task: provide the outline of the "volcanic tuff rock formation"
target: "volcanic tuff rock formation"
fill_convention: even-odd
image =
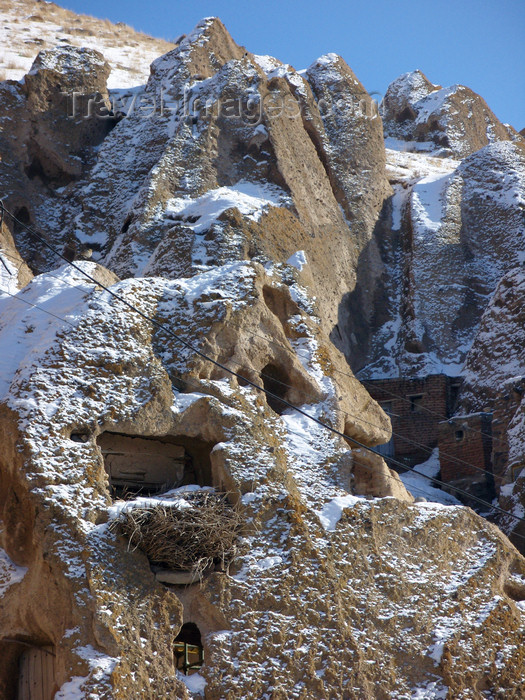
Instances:
[[[12,327],[18,328],[20,350],[3,387],[1,481],[5,592],[0,624],[5,637],[57,648],[56,677],[63,698],[77,692],[108,697],[186,697],[185,687],[173,671],[171,645],[182,622],[196,622],[205,638],[206,697],[263,697],[270,687],[281,697],[391,697],[391,693],[437,697],[449,688],[453,697],[478,697],[472,688],[488,688],[518,698],[521,690],[524,561],[496,529],[466,508],[424,503],[413,507],[392,499],[367,501],[348,494],[348,447],[308,421],[289,412],[279,418],[262,397],[211,370],[176,339],[151,325],[67,266],[38,277],[20,293],[26,300],[52,310],[63,322],[11,300],[2,312],[12,320],[0,336],[3,359],[12,345]],[[110,532],[106,522],[112,511],[97,435],[104,433],[170,438],[209,455],[212,483],[237,498],[247,522],[237,558],[227,573],[213,573],[195,587],[168,590],[154,579],[143,554],[128,551],[126,542]],[[235,263],[185,280],[132,279],[112,285],[112,290],[164,323],[169,319],[191,339],[206,326],[235,334],[235,320],[250,317],[254,326],[270,313],[264,309],[264,285],[275,285],[257,264]],[[327,421],[340,422],[326,374],[327,356],[317,344],[315,327],[303,311],[291,316],[288,337],[304,363],[303,378],[295,384]],[[20,648],[7,641],[3,643],[2,682],[5,696],[9,694]],[[108,272],[92,263],[80,263],[80,268],[105,285],[113,282]],[[261,364],[275,358],[272,346],[255,339]],[[354,472],[367,466],[356,450]],[[40,337],[38,353],[30,336]],[[185,392],[173,391],[172,384],[185,387]],[[327,399],[315,401],[322,388]]]
[[[76,186],[57,191],[58,178],[46,180],[48,191],[31,198],[33,218],[57,245],[64,238],[63,227],[74,232],[77,245],[88,245],[99,252],[98,259],[122,276],[144,274],[191,275],[202,265],[241,258],[285,261],[298,250],[303,250],[308,262],[300,277],[316,298],[320,317],[328,333],[336,326],[339,300],[354,283],[358,253],[371,237],[375,220],[389,189],[384,170],[384,152],[380,119],[373,112],[370,98],[342,60],[330,55],[310,68],[312,84],[325,112],[323,116],[307,82],[290,67],[266,58],[252,57],[234,43],[218,19],[205,21],[173,51],[153,63],[150,79],[143,93],[127,104],[128,114],[99,146],[95,167]],[[92,62],[99,59],[70,51],[70,62],[78,73],[95,76],[81,92],[101,92]],[[213,223],[191,221],[193,201],[215,212]],[[233,215],[234,196],[255,213],[251,221]],[[32,162],[30,141],[22,138],[25,161]],[[112,117],[90,121],[102,129],[111,125]],[[345,344],[344,325],[333,335],[340,346]],[[41,74],[41,57],[31,70],[35,76]],[[329,96],[325,84],[337,84],[337,91]],[[34,181],[38,174],[37,164],[27,172]],[[15,183],[10,179],[2,183],[8,193]],[[175,244],[180,252],[175,260],[170,251]],[[31,95],[34,80],[24,87]],[[27,106],[20,104],[20,122]],[[19,187],[29,188],[32,183],[22,182]],[[32,138],[41,147],[38,135]]]
[[[483,316],[474,342],[466,363],[464,373],[464,383],[461,393],[461,411],[494,410],[499,421],[505,421],[504,429],[495,433],[498,441],[495,449],[506,453],[507,468],[499,485],[501,506],[515,515],[522,515],[524,511],[524,479],[519,475],[525,462],[525,402],[523,398],[522,376],[525,362],[525,273],[523,266],[503,276]],[[501,525],[518,547],[522,548],[522,538],[525,534],[523,523],[509,516],[501,516]],[[503,402],[504,410],[498,410]]]
[[[28,645],[53,651],[55,697],[358,698],[522,698],[525,685],[523,646],[525,561],[496,527],[464,507],[414,501],[399,478],[370,447],[390,438],[389,420],[352,374],[343,356],[365,372],[429,371],[437,363],[461,363],[477,331],[480,350],[497,308],[504,308],[510,332],[517,323],[523,194],[523,146],[491,121],[489,146],[440,117],[432,133],[444,127],[451,149],[459,132],[470,154],[464,161],[384,150],[381,118],[359,81],[340,57],[328,53],[301,73],[269,56],[255,56],[236,44],[218,19],[209,18],[152,65],[146,86],[107,91],[108,64],[97,50],[65,46],[40,53],[24,82],[0,82],[0,189],[8,211],[1,230],[0,309],[0,631],[0,695],[15,698],[18,663]],[[122,506],[104,445],[140,438],[159,452],[183,451],[183,475],[163,487],[191,481],[229,493],[246,522],[233,563],[186,588],[161,585],[141,551],[132,551],[111,525]],[[206,656],[200,673],[186,678],[174,667],[173,642],[184,622],[198,624]],[[421,96],[388,90],[392,115],[435,94],[420,73]],[[93,249],[93,261],[59,266],[52,249]],[[128,505],[174,501],[177,491],[128,500]],[[432,301],[431,278],[439,279],[449,296]],[[480,323],[487,299],[505,273],[494,301]],[[453,317],[461,324],[461,342],[448,330]],[[50,248],[38,242],[24,223],[41,231]],[[440,267],[444,255],[455,286],[448,284]],[[484,363],[470,354],[472,373]],[[465,113],[459,107],[453,122],[463,124]],[[518,362],[519,343],[507,349]],[[456,100],[442,99],[452,115]],[[299,405],[308,417],[286,406]]]
[[[499,141],[511,140],[517,134],[514,129],[500,123],[481,97],[465,86],[457,85],[446,88],[431,83],[421,71],[416,70],[401,76],[389,86],[382,103],[385,134],[409,142],[417,142],[411,146],[415,149],[434,150],[441,147],[442,153],[461,158],[468,156],[486,145]]]
[[[388,151],[388,165],[395,192],[390,204],[390,227],[379,228],[375,238],[363,253],[358,268],[358,284],[349,299],[349,321],[355,340],[348,354],[354,370],[364,370],[364,376],[414,376],[443,371],[453,375],[459,372],[470,348],[482,314],[501,277],[525,261],[525,143],[499,142],[482,148],[462,161]],[[384,354],[385,344],[390,353]],[[426,168],[426,174],[417,168]]]

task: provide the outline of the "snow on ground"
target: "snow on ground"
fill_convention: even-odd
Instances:
[[[206,684],[206,679],[198,673],[196,673],[186,676],[177,671],[177,678],[184,683],[190,692],[194,695],[204,695]]]
[[[295,253],[289,257],[289,258],[286,262],[290,265],[296,268],[297,270],[301,271],[308,263],[305,251],[300,250]]]
[[[412,280],[409,288],[415,315],[412,321],[402,321],[399,311],[405,307],[407,256],[394,246],[388,266],[388,283],[391,302],[391,316],[375,334],[373,341],[375,349],[373,361],[359,374],[366,378],[380,378],[396,376],[407,371],[417,377],[440,372],[453,377],[461,373],[466,355],[470,349],[473,337],[473,328],[456,331],[451,330],[458,313],[471,293],[464,280],[468,280],[468,272],[460,243],[460,229],[455,223],[460,215],[462,181],[460,175],[461,161],[453,158],[405,151],[406,143],[389,138],[386,142],[387,170],[390,181],[394,183],[394,196],[392,202],[392,221],[394,230],[401,230],[404,217],[410,216],[413,234],[413,249],[409,264]],[[406,332],[421,340],[427,338],[428,351],[417,356],[405,353]]]
[[[107,683],[116,665],[119,663],[120,659],[106,655],[96,650],[91,645],[87,645],[76,649],[76,653],[80,658],[88,663],[90,670],[89,675],[84,677],[80,676],[75,676],[64,684],[55,695],[55,700],[86,700],[86,694],[82,687],[90,678]]]
[[[19,372],[30,372],[34,363],[38,364],[45,349],[54,345],[57,332],[76,322],[86,294],[94,285],[74,269],[66,265],[59,269],[55,275],[50,274],[37,276],[30,285],[19,291],[15,297],[0,294],[0,399],[5,397],[13,380]],[[93,272],[94,263],[78,263],[87,272]]]
[[[326,531],[334,531],[338,523],[342,516],[344,509],[351,507],[363,499],[359,497],[351,495],[337,497],[326,503],[321,511],[318,511],[318,517]]]
[[[67,45],[81,46],[98,50],[103,54],[112,68],[108,83],[108,88],[126,88],[145,83],[149,76],[149,68],[152,61],[173,48],[173,44],[135,31],[122,23],[114,24],[83,15],[79,15],[49,3],[36,3],[25,0],[13,0],[6,6],[2,6],[0,26],[0,79],[21,80],[30,69],[34,59],[41,49]]]
[[[421,224],[417,232],[424,237],[427,232],[437,232],[441,226],[444,212],[445,195],[452,173],[442,174],[431,173],[421,178],[414,186],[412,204],[414,220]]]
[[[461,505],[461,502],[453,496],[432,485],[427,477],[437,478],[440,470],[439,452],[439,448],[435,448],[427,461],[415,466],[412,471],[408,471],[399,476],[407,489],[411,493],[416,497],[424,497],[429,501],[446,505]]]
[[[292,84],[303,97],[307,98],[306,81],[292,66],[283,63],[274,57],[267,55],[254,55],[254,59],[257,64],[266,74],[269,80],[275,77],[284,77],[288,82]]]
[[[0,298],[2,298],[2,292],[6,292],[8,294],[16,294],[18,291],[17,279],[18,281],[18,270],[0,249]]]
[[[402,141],[387,137],[385,141],[386,151],[386,163],[387,173],[390,178],[406,182],[415,181],[431,177],[435,179],[454,172],[462,161],[449,157],[445,158],[439,157],[422,152],[414,153],[406,150],[407,142]]]
[[[321,646],[330,633],[338,641],[343,639],[333,627],[340,599],[348,600],[355,612],[344,638],[351,634],[365,663],[389,664],[390,646],[384,654],[385,627],[399,635],[403,651],[411,659],[416,654],[436,660],[441,650],[465,629],[477,631],[484,615],[491,615],[498,603],[484,585],[469,586],[495,550],[483,538],[464,555],[453,540],[467,510],[429,502],[407,507],[407,527],[399,528],[398,503],[393,499],[357,499],[338,487],[328,465],[335,463],[343,452],[339,440],[298,413],[286,412],[267,421],[281,437],[288,455],[287,474],[297,485],[301,500],[309,507],[303,517],[313,525],[315,553],[305,547],[306,542],[279,513],[263,524],[264,531],[250,536],[248,552],[239,557],[240,571],[234,571],[228,582],[232,586],[231,631],[222,636],[226,654],[233,645],[232,663],[240,663],[261,647],[269,660],[289,662],[270,647],[274,634],[295,641],[293,663],[305,664],[310,647],[327,666],[334,653]],[[71,274],[78,293],[68,287],[69,298],[58,276],[66,277],[72,268],[62,268],[54,275],[43,275],[31,282],[25,294],[36,288],[40,295],[29,298],[67,315],[76,326],[60,344],[68,359],[68,374],[78,370],[78,377],[64,379],[64,365],[53,368],[54,359],[45,353],[53,333],[62,330],[61,322],[50,317],[44,345],[40,354],[42,395],[54,401],[58,391],[65,408],[60,420],[85,412],[86,397],[75,389],[79,379],[100,374],[97,366],[89,376],[83,364],[88,356],[104,362],[129,358],[137,366],[152,359],[137,357],[146,342],[133,314],[120,312],[104,292],[88,299],[74,269]],[[147,314],[154,308],[177,324],[175,314],[179,309],[182,329],[205,304],[248,303],[251,275],[249,263],[240,262],[222,266],[185,280],[124,280],[115,289],[128,293]],[[243,495],[245,507],[264,498],[286,505],[286,486],[270,476],[275,460],[260,442],[249,443],[255,413],[239,417],[249,424],[240,439],[229,442],[230,467],[242,470],[242,480],[254,483],[253,491]],[[82,484],[82,453],[91,447],[69,441],[66,452],[53,451],[67,440],[60,434],[38,451],[50,478],[56,473],[55,484],[49,486],[48,502],[78,514],[94,496],[91,488],[74,500],[76,486]],[[151,387],[124,388],[124,378],[111,374],[105,383],[100,378],[100,398],[88,406],[91,415],[105,415],[107,401],[125,416],[136,410],[134,404],[150,394]],[[107,679],[118,660],[81,644],[76,651],[89,668],[63,685],[56,698],[80,699],[90,678]],[[329,395],[326,401],[302,408],[325,422],[333,418],[330,394],[331,381],[315,361],[316,343],[310,338],[298,338],[296,348],[303,351],[303,361]],[[421,553],[419,527],[427,533],[444,532],[458,556],[447,570],[437,552]],[[321,572],[328,555],[332,556],[341,596],[337,601],[328,590],[320,607],[316,575]],[[440,697],[442,688],[430,673],[422,671],[418,698]],[[76,551],[65,536],[57,553],[83,576],[84,562],[74,559]],[[265,594],[281,607],[254,614],[249,601]],[[289,616],[280,594],[290,571],[295,579],[288,605],[302,614]],[[422,633],[416,617],[424,610],[434,634]],[[359,543],[368,538],[366,556],[356,554],[352,537],[354,532]],[[318,609],[315,629],[302,623],[309,609]],[[189,680],[192,694],[202,691],[202,681],[193,675]],[[32,438],[47,424],[42,417],[32,424]],[[406,594],[391,596],[392,583],[401,582]],[[304,697],[304,688],[289,688],[288,698]],[[104,318],[103,330],[93,333],[93,321]],[[299,572],[296,578],[290,560],[294,551],[302,552],[293,565]],[[103,549],[100,524],[97,528],[98,556]],[[355,519],[341,518],[344,509],[354,509]],[[0,300],[14,314],[15,299]],[[6,328],[0,330],[0,339],[9,349]],[[260,668],[242,664],[243,676]],[[31,308],[30,324],[43,312]],[[365,525],[374,510],[374,531]],[[221,651],[219,635],[213,642],[214,653]],[[443,601],[443,590],[459,593],[459,597],[451,595]],[[239,394],[253,397],[251,389],[245,386]],[[217,299],[210,302],[207,290],[214,290]],[[223,401],[228,380],[221,383]],[[92,323],[80,324],[82,313]],[[31,397],[40,398],[33,384]],[[393,572],[402,572],[403,578],[393,578]],[[364,572],[371,578],[362,586]],[[66,462],[68,483],[63,483]],[[400,675],[400,686],[409,683]],[[164,299],[158,307],[153,299]],[[81,263],[91,270],[93,263]],[[200,396],[188,398],[188,405]],[[78,459],[70,460],[77,449]],[[9,341],[17,345],[17,335]],[[368,623],[380,619],[381,625]]]

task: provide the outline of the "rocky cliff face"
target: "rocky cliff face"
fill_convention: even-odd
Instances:
[[[525,143],[500,142],[485,147],[461,161],[393,151],[388,152],[390,177],[396,192],[390,203],[389,219],[378,231],[368,250],[364,250],[358,269],[358,286],[349,298],[350,324],[354,324],[354,344],[349,353],[354,369],[359,371],[365,364],[364,376],[414,376],[443,371],[454,376],[459,373],[469,351],[482,314],[502,275],[521,265],[524,258],[525,164]],[[363,307],[369,311],[366,315],[357,313]],[[390,351],[385,355],[385,344]]]
[[[492,143],[477,151],[474,136],[461,136],[470,155],[462,161],[384,149],[381,118],[360,82],[340,57],[328,53],[301,73],[269,56],[255,56],[236,44],[218,19],[208,18],[152,64],[147,85],[115,92],[106,88],[110,65],[96,48],[65,46],[40,52],[24,82],[0,82],[0,188],[6,209],[0,240],[0,647],[0,695],[14,699],[26,649],[53,657],[49,695],[57,697],[356,698],[522,698],[525,680],[521,640],[525,611],[525,562],[499,529],[465,507],[415,501],[396,474],[369,448],[390,438],[390,421],[351,372],[345,359],[370,372],[427,371],[433,364],[462,362],[477,331],[479,352],[496,307],[508,310],[509,333],[516,321],[523,197],[524,147],[494,126]],[[131,549],[114,524],[123,508],[178,503],[180,485],[226,492],[244,521],[235,556],[228,566],[209,567],[201,581],[185,586],[163,584],[141,549]],[[183,473],[123,502],[107,447],[138,438],[155,457],[177,449],[185,457],[170,467]],[[199,626],[205,661],[198,674],[184,676],[176,666],[173,643],[187,622]],[[419,74],[407,98],[391,89],[385,101],[394,115],[436,90]],[[145,462],[142,470],[119,473],[129,485],[154,479]],[[505,273],[495,300],[480,322],[489,296]],[[75,268],[58,259],[53,249],[76,259]],[[447,290],[432,302],[434,279]],[[484,363],[469,355],[473,374]],[[507,350],[518,361],[519,341]],[[43,234],[38,243],[26,223]],[[463,335],[450,332],[456,318]]]
[[[525,464],[525,407],[522,384],[524,362],[524,304],[525,276],[522,266],[504,276],[499,283],[488,307],[483,316],[472,348],[468,356],[464,372],[465,379],[461,394],[461,408],[466,411],[486,409],[493,411],[496,420],[493,453],[503,452],[503,473],[499,475],[499,502],[505,510],[521,517],[524,512],[525,495],[522,471]],[[500,524],[520,549],[524,532],[521,520],[501,514]]]
[[[308,72],[316,97],[305,78],[271,58],[251,56],[233,42],[219,20],[204,20],[176,49],[154,62],[149,80],[143,91],[117,103],[128,114],[116,125],[107,111],[107,93],[99,83],[98,57],[87,52],[70,50],[68,70],[85,76],[76,105],[76,117],[91,130],[91,145],[96,147],[99,134],[115,126],[97,150],[96,163],[85,174],[78,170],[91,161],[88,153],[72,164],[57,157],[56,174],[45,173],[45,189],[35,182],[42,169],[37,155],[45,146],[44,126],[19,141],[24,145],[16,156],[29,162],[25,177],[9,173],[2,181],[13,208],[15,193],[37,186],[38,196],[31,196],[31,220],[45,230],[56,245],[63,241],[63,230],[74,231],[74,244],[95,249],[97,259],[123,276],[144,274],[187,275],[206,265],[237,259],[269,259],[284,263],[300,249],[306,261],[299,275],[317,301],[318,312],[328,333],[337,326],[339,300],[354,283],[358,253],[371,238],[377,214],[390,190],[385,175],[381,123],[362,87],[341,59],[331,56],[317,62]],[[44,99],[50,88],[42,85],[48,62],[55,62],[55,100],[74,87],[59,80],[59,54],[40,56],[23,88],[6,85],[5,91],[17,90],[21,124],[34,99]],[[48,108],[44,119],[59,130],[61,117]],[[333,335],[341,348],[346,344],[345,323]],[[326,84],[337,84],[337,91],[328,97]],[[175,260],[171,252],[174,245],[180,251]],[[245,216],[231,214],[235,207]],[[93,119],[84,119],[91,108]],[[46,153],[46,167],[53,159]],[[70,160],[78,157],[73,148]]]
[[[196,622],[203,635],[206,661],[200,672],[207,697],[262,697],[268,690],[286,697],[379,697],[418,692],[424,696],[479,697],[477,687],[519,698],[523,682],[520,638],[525,563],[497,529],[465,508],[426,503],[406,506],[400,499],[359,499],[359,468],[369,474],[358,450],[350,460],[346,445],[294,413],[276,414],[262,397],[209,370],[194,353],[181,351],[180,343],[129,311],[67,266],[38,277],[20,294],[32,303],[52,309],[57,318],[9,300],[2,313],[10,322],[0,335],[3,359],[13,344],[12,327],[19,329],[18,343],[25,349],[4,369],[2,432],[3,601],[1,627],[7,639],[56,648],[56,681],[62,698],[77,691],[81,696],[134,697],[164,695],[187,697],[188,690],[173,668],[172,642],[183,621]],[[107,520],[115,515],[97,437],[116,433],[183,442],[190,451],[206,449],[210,462],[210,482],[239,501],[246,528],[228,573],[212,573],[198,585],[168,588],[155,580],[144,554],[129,551],[126,541],[108,530]],[[243,352],[250,326],[277,331],[279,323],[264,304],[264,287],[277,281],[254,264],[236,263],[186,280],[140,279],[115,283],[111,289],[164,323],[170,318],[192,338],[207,325],[238,339],[234,355],[242,362],[278,362],[274,349],[255,337]],[[290,400],[308,397],[309,410],[338,426],[337,400],[323,371],[329,361],[315,337],[318,332],[305,313],[297,310],[288,323],[289,344],[308,351],[289,371],[294,387]],[[5,640],[1,680],[7,698],[16,674],[16,646]],[[80,267],[106,286],[115,279],[92,263],[81,263]],[[216,345],[212,337],[202,344],[212,356]],[[38,352],[30,337],[39,335]],[[237,335],[235,320],[245,327]]]
[[[382,102],[385,132],[389,136],[407,142],[407,146],[415,150],[440,150],[441,154],[461,158],[468,156],[486,145],[501,141],[512,140],[516,134],[515,130],[499,122],[482,98],[467,87],[458,85],[445,88],[431,83],[421,71],[417,70],[401,76],[390,85]]]

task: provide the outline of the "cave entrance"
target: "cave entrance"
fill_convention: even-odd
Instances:
[[[200,631],[195,623],[184,623],[174,642],[174,656],[176,669],[186,675],[191,675],[198,672],[204,663],[204,650]]]
[[[130,499],[140,495],[155,495],[171,489],[190,484],[196,484],[200,486],[212,486],[212,479],[210,455],[215,443],[210,443],[196,438],[167,436],[162,438],[141,437],[109,432],[104,432],[96,439],[103,456],[105,468],[109,478],[111,494],[114,499]]]
[[[268,404],[277,414],[282,415],[284,411],[288,407],[281,399],[286,399],[286,395],[291,383],[290,377],[287,372],[273,363],[268,363],[261,371],[261,379],[265,390],[274,395],[272,396],[266,394],[266,400]]]

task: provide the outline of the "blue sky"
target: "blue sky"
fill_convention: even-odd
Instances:
[[[446,86],[457,83],[466,85],[483,96],[498,118],[520,129],[525,128],[525,0],[376,0],[372,2],[323,0],[242,2],[238,0],[213,1],[207,0],[153,0],[133,3],[128,0],[58,0],[58,4],[76,11],[130,24],[136,29],[170,40],[182,33],[188,33],[200,18],[213,15],[221,18],[236,41],[255,53],[273,55],[298,69],[306,67],[319,56],[328,52],[338,53],[344,58],[368,90],[384,93],[389,83],[400,74],[419,67],[432,82]]]

